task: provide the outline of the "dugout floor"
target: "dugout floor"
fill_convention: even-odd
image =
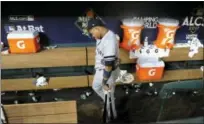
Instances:
[[[181,119],[185,119],[193,117],[203,116],[204,114],[204,94],[200,94],[197,96],[193,96],[189,94],[191,93],[180,93],[164,101],[163,111],[162,111],[159,119],[160,108],[162,103],[162,100],[157,96],[148,96],[143,93],[145,92],[135,93],[133,92],[126,96],[122,87],[117,87],[116,94],[116,100],[118,113],[119,117],[117,121],[114,123],[142,123],[155,122],[158,120],[163,121]],[[99,100],[96,95],[95,93],[94,95],[88,98],[88,100],[78,102],[78,108],[79,122],[84,123],[88,122],[91,123],[100,123],[101,121],[101,117],[100,119],[101,113]]]
[[[142,123],[155,122],[159,119],[160,121],[179,119],[202,116],[204,115],[204,94],[198,94],[197,96],[193,96],[187,93],[180,93],[166,100],[164,105],[163,110],[159,118],[158,118],[161,105],[162,101],[158,96],[149,96],[145,95],[142,91],[138,93],[133,91],[126,95],[122,86],[117,86],[116,91],[116,105],[119,117],[116,123]],[[79,89],[63,89],[57,92],[53,92],[52,90],[40,91],[37,92],[36,95],[41,97],[39,102],[48,102],[53,101],[54,97],[60,98],[64,100],[77,100],[78,122],[81,123],[95,123],[93,124],[101,123],[101,106],[99,97],[95,93],[93,94],[85,100],[80,99],[80,95],[88,88],[81,88]],[[21,103],[30,103],[33,101],[27,96],[28,92],[19,92],[18,95],[24,99],[18,101]],[[2,100],[2,104],[13,104],[13,100],[12,97],[6,99],[5,101],[5,96],[13,96],[8,93],[7,92]]]

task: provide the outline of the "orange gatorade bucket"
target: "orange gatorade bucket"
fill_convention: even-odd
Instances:
[[[7,36],[7,38],[11,54],[12,53],[35,53],[40,50],[40,46],[39,39],[40,41],[39,34],[37,31],[16,31],[9,33]]]
[[[173,48],[175,36],[176,32],[179,27],[179,21],[174,19],[162,18],[164,19],[159,19],[159,24],[157,25],[158,29],[158,33],[156,41],[154,43],[158,48],[162,48],[162,49],[166,48],[170,49]]]
[[[162,78],[165,64],[164,63],[163,61],[159,61],[158,58],[155,58],[151,59],[153,58],[143,59],[139,58],[137,62],[136,69],[136,78],[140,81],[145,81],[160,80]]]
[[[120,47],[121,47],[129,51],[130,50],[135,49],[139,49],[141,44],[140,42],[141,42],[140,40],[141,32],[143,28],[143,24],[144,24],[142,20],[134,19],[125,19],[121,22],[123,22],[123,26],[122,24],[121,27],[123,30],[123,40],[121,44],[120,42]]]

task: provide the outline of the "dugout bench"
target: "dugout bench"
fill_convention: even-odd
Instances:
[[[30,68],[56,67],[71,66],[93,66],[95,57],[95,47],[81,47],[79,48],[60,48],[49,50],[45,50],[38,53],[32,54],[18,54],[2,55],[2,69]],[[77,123],[76,101],[68,101],[64,102],[37,103],[28,104],[4,105],[5,112],[8,118],[8,123],[36,123],[40,122],[47,123]],[[93,75],[83,75],[81,76],[53,77],[50,78],[49,85],[42,87],[37,88],[36,86],[32,84],[33,78],[11,79],[5,79],[1,80],[1,91],[14,91],[35,90],[39,90],[61,88],[72,88],[87,87],[92,84]],[[163,79],[155,82],[171,81],[184,80],[199,79],[203,78],[203,72],[199,69],[184,69],[180,70],[173,70],[165,71]],[[188,57],[189,48],[177,48],[172,50],[169,57],[164,59],[165,62],[174,61],[202,60],[203,60],[203,48],[199,49],[199,53],[192,58]],[[134,64],[136,60],[129,59],[129,53],[121,48],[120,53],[121,64]],[[140,82],[135,78],[134,83],[150,83],[148,82]],[[135,73],[132,74],[135,76]]]
[[[179,70],[170,70],[164,71],[164,75],[162,79],[161,80],[149,81],[137,81],[139,80],[135,77],[135,79],[134,83],[144,83],[155,82],[153,83],[160,82],[171,81],[184,80],[199,79],[203,78],[203,72],[199,69],[183,69]],[[172,62],[181,61],[198,60],[204,60],[203,54],[204,50],[203,48],[199,48],[199,53],[194,56],[193,58],[189,58],[188,56],[189,48],[175,48],[171,50],[170,53],[169,57],[163,58],[164,62]],[[126,51],[122,49],[120,49],[120,54],[121,64],[134,64],[136,61],[136,59],[129,59],[129,53]],[[88,47],[88,65],[94,65],[94,55],[95,47]],[[89,75],[89,79],[92,84],[93,76],[94,75]],[[135,76],[135,73],[131,73],[134,75]]]
[[[3,108],[8,124],[19,123],[62,123],[77,123],[77,114],[76,101],[64,101],[62,102],[54,102],[36,103],[23,104],[11,105],[3,105]]]
[[[78,48],[58,48],[50,50],[45,50],[38,53],[32,54],[18,54],[2,55],[2,69],[30,68],[56,67],[71,66],[93,66],[95,58],[95,47],[82,47]],[[42,90],[46,89],[65,88],[72,88],[87,87],[92,84],[93,75],[82,75],[84,76],[79,76],[57,77],[51,77],[48,86],[42,87],[37,88],[32,84],[33,78],[13,79],[5,79],[1,80],[1,87],[2,91],[10,91],[33,90]],[[152,82],[157,82],[182,80],[199,79],[203,78],[203,72],[198,69],[184,69],[180,70],[168,70],[164,72],[164,77],[160,80]],[[189,48],[174,48],[170,53],[169,57],[162,59],[166,62],[182,61],[195,60],[203,60],[203,48],[199,48],[199,53],[194,56],[193,58],[189,58],[188,55]],[[133,64],[136,60],[129,59],[129,53],[121,48],[120,53],[121,64]],[[144,82],[140,82],[135,78],[134,82],[139,83],[146,83]],[[135,73],[132,74],[135,76]]]

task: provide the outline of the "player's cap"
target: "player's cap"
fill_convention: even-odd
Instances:
[[[96,26],[105,26],[101,20],[92,18],[92,19],[89,20],[88,23],[87,29],[89,30]]]

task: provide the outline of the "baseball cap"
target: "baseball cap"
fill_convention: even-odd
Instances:
[[[92,19],[89,20],[88,23],[87,29],[89,30],[96,26],[105,26],[101,20],[92,18]]]

